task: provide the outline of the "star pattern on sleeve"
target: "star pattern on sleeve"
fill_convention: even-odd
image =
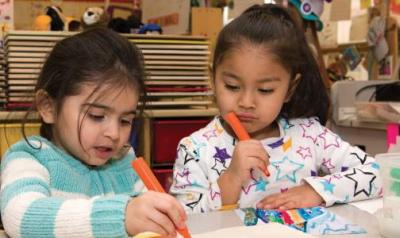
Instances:
[[[297,149],[296,153],[299,154],[302,158],[304,161],[307,157],[312,158],[311,150],[310,147],[304,147],[300,146],[298,150]]]
[[[192,202],[186,203],[185,205],[193,210],[194,210],[194,208],[198,205],[202,198],[203,194],[200,193],[198,199]],[[191,194],[192,196],[194,195],[192,194]]]
[[[311,139],[313,142],[314,143],[318,142],[317,141],[317,136],[313,135],[312,131],[309,132],[309,128],[314,124],[314,122],[310,120],[309,119],[307,124],[301,123],[300,125],[303,131],[302,137],[305,138]]]
[[[332,146],[338,148],[339,146],[338,136],[334,135],[328,131],[329,130],[325,128],[324,132],[317,136],[322,139],[324,143],[324,149],[326,149]]]
[[[365,172],[359,169],[355,168],[354,168],[352,173],[351,173],[344,175],[347,178],[353,181],[354,183],[354,197],[362,193],[369,197],[371,194],[373,183],[373,182],[376,178],[376,175],[371,172]]]
[[[215,131],[219,134],[220,134],[224,131],[223,127],[216,123],[215,126]]]
[[[257,185],[258,184],[258,180],[254,177],[253,170],[250,175],[251,179],[251,184],[249,181],[249,183],[246,187],[242,186],[242,191],[247,195],[250,191],[252,187]]]
[[[206,131],[207,132],[203,133],[203,137],[204,137],[208,140],[209,140],[213,137],[217,137],[217,134],[215,129],[210,129],[212,130]]]
[[[254,191],[266,191],[266,186],[267,186],[269,182],[263,179],[261,175],[259,179],[259,181],[258,179],[256,186],[256,190]]]
[[[294,126],[294,125],[289,123],[291,122],[287,119],[284,119],[283,126],[282,127],[285,131]]]
[[[301,164],[290,160],[286,155],[282,160],[275,162],[270,163],[278,170],[276,178],[277,181],[281,180],[285,178],[286,178],[294,183],[296,183],[297,179],[296,178],[296,173],[304,167],[304,164]]]
[[[360,160],[361,164],[364,164],[367,159],[368,155],[367,157],[367,154],[364,154],[364,156],[360,156],[360,155],[354,152],[349,154],[355,157],[359,160]]]
[[[256,181],[252,181],[254,182],[250,184],[245,187],[242,187],[242,190],[246,195],[249,194],[250,191],[252,187],[257,185],[257,179]]]
[[[182,172],[177,172],[175,178],[175,187],[179,189],[185,188],[187,186],[193,185],[192,184],[189,179],[189,175],[190,173],[188,169],[189,168],[184,168]],[[183,181],[182,183],[181,179],[182,177]]]
[[[321,183],[323,186],[324,187],[324,191],[327,191],[331,193],[332,195],[333,193],[334,188],[336,185],[331,183],[330,180],[327,180],[325,179],[321,181]]]
[[[290,137],[282,146],[283,151],[285,152],[289,149],[291,148],[292,144],[292,140]]]
[[[179,147],[178,151],[181,150],[182,150],[185,155],[184,160],[184,165],[185,165],[189,162],[193,160],[195,160],[197,163],[199,160],[200,159],[196,159],[187,152],[187,146],[184,144],[180,144]]]
[[[196,162],[198,162],[201,157],[200,152],[200,150],[201,148],[206,146],[207,145],[203,142],[200,143],[194,140],[192,142],[194,146],[193,152],[196,157]]]
[[[219,198],[220,196],[220,192],[215,191],[212,189],[211,188],[210,193],[211,200],[215,200],[215,198]]]
[[[272,143],[268,144],[269,147],[273,149],[280,147],[283,143],[283,138],[280,138],[280,139]]]
[[[222,163],[225,164],[226,159],[230,159],[231,157],[227,152],[226,148],[220,149],[219,147],[215,147],[216,152],[213,157],[218,160]]]
[[[336,167],[332,164],[331,159],[327,159],[323,158],[322,165],[322,167],[326,168],[330,173],[334,168]]]
[[[221,160],[215,159],[214,160],[215,163],[211,169],[215,171],[216,171],[219,176],[223,173],[222,172],[226,170],[228,168],[225,165],[225,163],[220,161]]]

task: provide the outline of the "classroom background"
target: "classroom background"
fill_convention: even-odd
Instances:
[[[148,76],[146,80],[150,98],[143,120],[136,122],[143,129],[132,132],[131,142],[139,155],[143,155],[164,187],[168,189],[172,180],[172,168],[179,139],[204,126],[218,112],[214,105],[209,69],[215,39],[222,26],[253,4],[274,1],[240,0],[221,1],[171,0],[166,1],[154,0],[92,0],[88,1],[70,0],[37,1],[27,0],[0,0],[1,47],[0,52],[0,155],[4,154],[8,146],[21,138],[21,120],[27,120],[26,131],[28,135],[38,133],[38,116],[34,113],[28,113],[33,89],[42,64],[55,43],[59,40],[91,27],[102,26],[111,28],[127,37],[131,41],[136,43],[143,52]],[[400,2],[392,0],[345,0],[319,1],[305,0],[301,11],[304,29],[320,66],[321,73],[332,103],[328,127],[348,141],[373,155],[385,152],[396,145],[396,138],[399,134],[400,108],[399,98],[398,23],[400,19]]]

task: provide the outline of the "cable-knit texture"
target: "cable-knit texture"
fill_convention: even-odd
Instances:
[[[80,161],[61,150],[43,137],[34,136],[28,138],[31,146],[23,140],[11,146],[4,156],[1,162],[1,211],[4,228],[10,237],[128,237],[125,228],[125,212],[126,206],[131,197],[143,192],[144,186],[131,167],[131,161],[136,158],[133,149],[122,158],[117,160],[111,160],[105,165],[98,167],[87,166]]]

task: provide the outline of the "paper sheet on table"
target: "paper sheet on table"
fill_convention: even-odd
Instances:
[[[257,238],[273,237],[286,238],[290,238],[294,237],[299,238],[306,238],[315,237],[310,235],[296,230],[277,223],[269,223],[255,226],[243,226],[220,229],[215,231],[192,235],[192,238],[213,238],[218,237],[241,238],[250,238],[248,237]]]

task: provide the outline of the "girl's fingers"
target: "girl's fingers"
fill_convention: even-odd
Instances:
[[[166,202],[162,203],[156,203],[156,208],[160,210],[162,213],[166,214],[173,223],[177,228],[184,228],[185,226],[184,222],[186,219],[186,214],[182,207],[177,201],[176,199],[171,196],[167,194],[161,194]]]
[[[153,213],[148,215],[148,219],[152,220],[150,225],[153,225],[154,227],[158,227],[157,229],[163,232],[158,234],[167,235],[176,235],[176,229],[174,225],[170,219],[166,215],[161,212],[157,211],[153,212]],[[156,232],[158,231],[150,230]]]
[[[279,209],[284,210],[288,210],[298,208],[297,203],[295,201],[291,200],[287,202],[279,207]]]
[[[279,194],[272,195],[263,200],[262,199],[261,205],[260,203],[261,208],[268,209],[277,209],[281,206],[290,201],[290,197],[285,194],[281,194],[283,193]]]
[[[257,157],[250,157],[248,158],[250,163],[249,162],[248,164],[249,168],[253,168],[251,169],[257,168],[263,171],[263,170],[267,169],[268,163],[267,165],[266,161],[261,159]],[[251,162],[250,162],[250,158],[253,161]]]
[[[168,234],[168,232],[161,226],[159,224],[155,222],[151,219],[147,218],[143,218],[143,225],[139,231],[138,232],[138,233],[147,232],[153,232],[158,234],[162,236],[167,236]]]

